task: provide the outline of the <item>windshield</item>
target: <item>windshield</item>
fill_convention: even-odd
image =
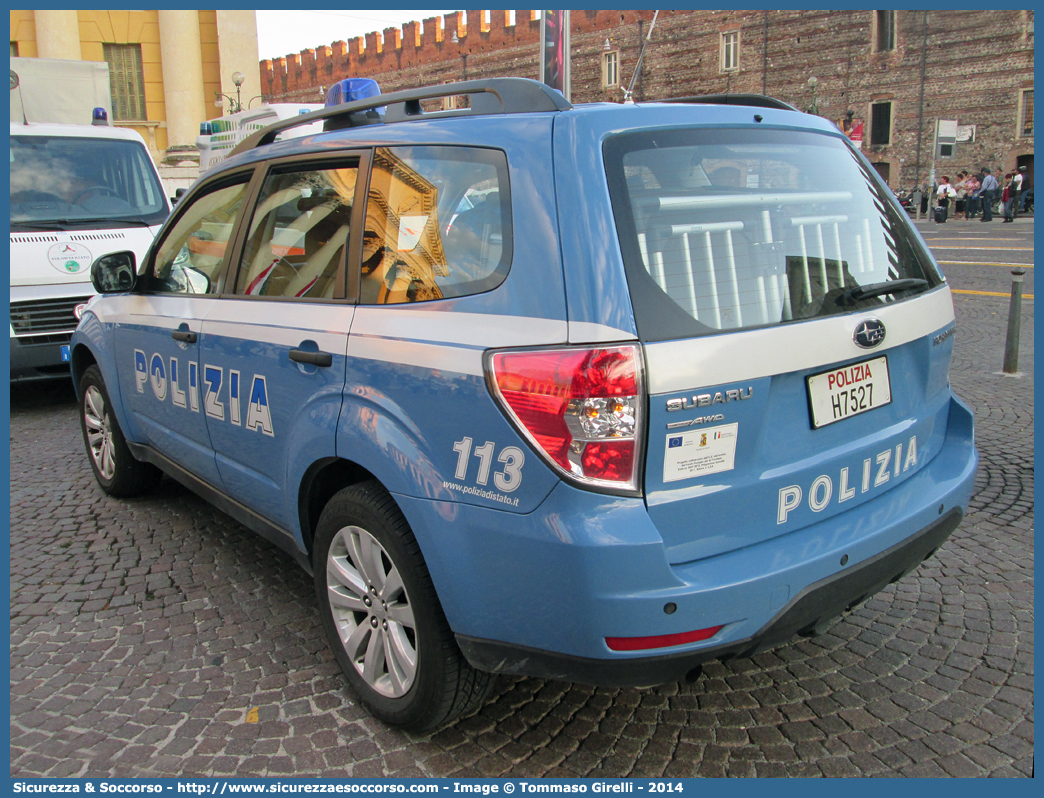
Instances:
[[[791,322],[866,309],[901,300],[943,282],[931,259],[874,175],[839,138],[811,133],[774,130],[688,129],[623,135],[608,140],[604,147],[607,173],[639,331],[643,340],[663,340]]]
[[[161,186],[146,150],[140,143],[125,140],[35,136],[12,136],[10,142],[10,224],[32,229],[34,223],[60,223],[72,226],[119,226],[144,223],[151,225],[160,224],[169,212]]]

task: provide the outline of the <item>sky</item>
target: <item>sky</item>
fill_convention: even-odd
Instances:
[[[272,59],[329,44],[393,26],[401,27],[403,23],[441,16],[460,9],[434,10],[295,10],[291,11],[263,10],[256,11],[259,59]]]

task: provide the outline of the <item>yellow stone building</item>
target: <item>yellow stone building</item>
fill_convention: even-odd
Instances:
[[[220,116],[229,106],[224,99],[218,107],[219,93],[235,98],[238,93],[231,76],[238,71],[245,77],[239,91],[244,109],[261,93],[255,11],[246,10],[10,10],[11,56],[50,58],[109,62],[113,107],[113,124],[136,130],[148,144],[157,162],[169,166],[193,159],[200,121]]]

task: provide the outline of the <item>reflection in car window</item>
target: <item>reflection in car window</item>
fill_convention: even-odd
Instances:
[[[378,148],[375,153],[366,215],[360,301],[372,305],[423,301],[467,295],[489,290],[503,282],[511,257],[510,203],[505,155],[497,150],[457,147]]]
[[[147,285],[149,290],[163,292],[197,294],[216,292],[218,274],[221,268],[232,231],[241,208],[246,184],[241,183],[218,189],[196,199],[169,231],[157,250]]]
[[[270,176],[262,190],[244,250],[235,290],[237,294],[256,296],[342,298],[344,281],[341,266],[350,229],[352,207],[358,171],[356,165],[344,168],[311,170]]]

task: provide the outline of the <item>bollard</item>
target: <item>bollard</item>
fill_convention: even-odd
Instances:
[[[1018,353],[1020,340],[1022,284],[1026,269],[1017,268],[1011,271],[1013,276],[1003,368],[1003,373],[1014,374],[1018,372]]]

